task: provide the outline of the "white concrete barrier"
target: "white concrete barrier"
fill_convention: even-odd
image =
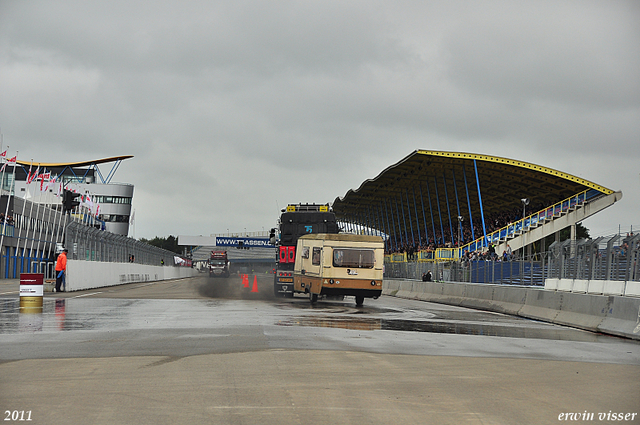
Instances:
[[[541,289],[532,289],[527,291],[525,303],[518,313],[519,315],[524,317],[552,322],[554,321],[558,314],[562,303],[563,296],[568,295],[562,292],[548,291]]]
[[[521,286],[481,284],[426,282],[403,280],[385,279],[382,287],[404,289],[404,291],[394,289],[385,292],[401,297],[403,293],[408,298],[500,312],[579,328],[599,332],[640,340],[640,297],[630,297],[595,294],[576,293]],[[605,284],[594,280],[579,282],[578,287],[583,288],[586,282],[590,291],[593,287],[605,289]],[[636,293],[640,292],[640,283],[627,281],[626,290],[622,284],[622,290]],[[607,291],[621,291],[620,281],[606,288]]]
[[[625,287],[625,291],[624,296],[640,297],[640,282],[631,281],[627,281]]]
[[[640,299],[631,297],[611,296],[606,298],[610,299],[610,303],[609,308],[606,312],[606,316],[598,328],[600,332],[637,339],[640,339]]]
[[[546,279],[545,280],[545,289],[548,290],[556,290],[558,289],[558,285],[559,279],[557,278],[548,278]]]
[[[525,287],[517,287],[497,285],[493,292],[492,299],[492,311],[496,311],[502,313],[514,315],[518,315],[525,302],[527,294],[530,289]]]
[[[612,297],[598,296],[574,293],[575,294],[562,294],[561,305],[557,315],[553,320],[554,323],[571,326],[592,331],[596,331],[605,318],[611,302]]]
[[[573,290],[573,286],[574,280],[572,279],[559,279],[557,289],[559,291],[570,292]]]
[[[105,287],[113,286],[130,283],[165,280],[196,276],[198,271],[188,267],[155,266],[132,263],[99,262],[93,261],[68,260],[67,264],[66,285],[66,291],[74,291]]]
[[[601,292],[605,295],[623,295],[625,290],[625,281],[604,281],[603,292]]]
[[[589,284],[589,293],[592,294],[603,294],[604,290],[604,280],[591,280]]]
[[[400,282],[399,289],[396,295],[397,296],[403,298],[407,298],[411,299],[412,298],[411,294],[413,290],[413,283],[414,282],[407,280]]]
[[[578,279],[574,279],[573,281],[573,285],[572,292],[581,293],[587,293],[588,291],[589,284],[589,280]]]

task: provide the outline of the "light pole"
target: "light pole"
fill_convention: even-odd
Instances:
[[[531,201],[527,198],[522,198],[521,200],[523,204],[523,227],[524,225],[524,220],[526,213],[526,207],[530,202]]]
[[[459,233],[458,244],[458,248],[460,248],[462,243],[462,228],[463,216],[458,216],[459,226]]]
[[[526,211],[526,207],[529,203],[531,201],[527,198],[522,198],[521,200],[523,204],[523,216],[521,228],[521,233],[523,239],[524,237],[524,231]],[[524,276],[524,263],[525,249],[524,238],[523,241],[522,245],[521,266],[521,280],[523,280]]]

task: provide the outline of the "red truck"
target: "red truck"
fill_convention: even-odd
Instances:
[[[209,261],[209,277],[230,277],[229,266],[229,262],[226,251],[212,251]]]

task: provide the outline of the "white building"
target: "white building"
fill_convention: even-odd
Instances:
[[[6,191],[12,191],[15,196],[32,201],[37,204],[59,205],[58,209],[62,208],[62,197],[55,196],[60,189],[60,183],[66,189],[70,189],[84,196],[88,195],[96,207],[95,211],[97,219],[104,223],[105,230],[117,234],[128,236],[134,186],[126,183],[112,183],[111,181],[122,160],[132,158],[132,156],[120,156],[89,161],[70,163],[33,163],[21,161],[17,161],[14,179],[14,171],[12,167],[5,169],[2,184],[2,188]],[[39,190],[42,186],[38,177],[29,184],[26,182],[31,170],[31,176],[38,170],[38,175],[50,173],[51,177],[58,176],[58,180],[43,191]],[[103,164],[111,164],[111,169],[106,175],[102,173],[98,166]]]

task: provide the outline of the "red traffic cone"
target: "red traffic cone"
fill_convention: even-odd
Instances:
[[[258,291],[257,280],[257,276],[258,275],[254,276],[254,280],[253,285],[251,292],[254,293],[260,292]]]
[[[249,275],[245,274],[243,276],[243,282],[244,288],[249,288],[249,281],[248,276]]]

